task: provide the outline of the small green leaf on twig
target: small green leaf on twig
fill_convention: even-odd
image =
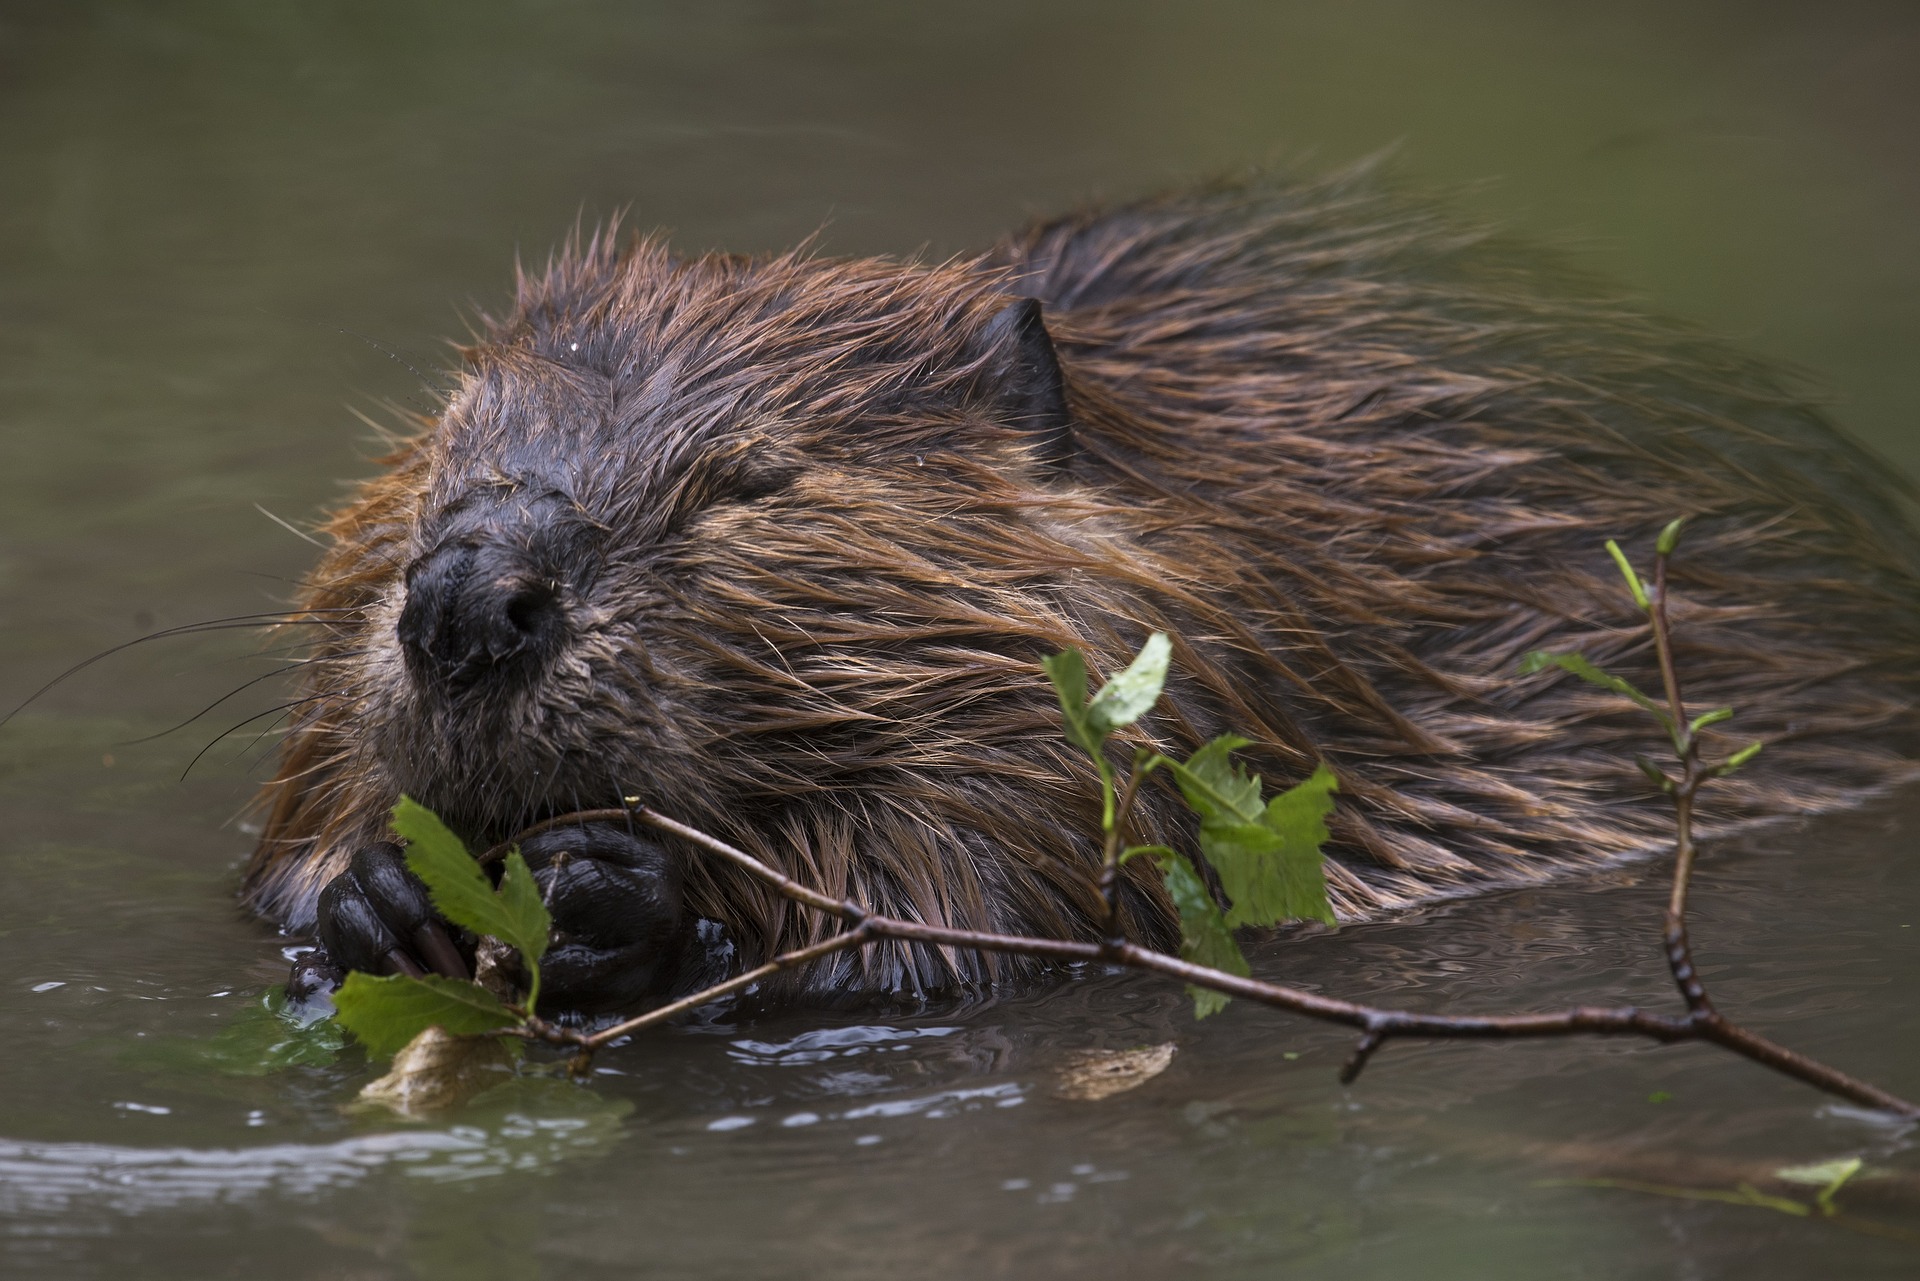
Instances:
[[[1149,710],[1160,698],[1167,677],[1171,652],[1170,640],[1164,633],[1156,632],[1150,635],[1133,661],[1108,681],[1087,704],[1087,722],[1090,729],[1103,738],[1114,730],[1130,725]]]
[[[503,876],[502,892],[498,893],[460,840],[430,811],[404,796],[394,810],[393,828],[409,842],[406,854],[409,869],[427,886],[436,908],[451,922],[469,930],[501,939],[537,960],[544,952],[551,922],[521,859],[519,876]],[[510,855],[506,866],[511,869],[518,855]]]
[[[1521,675],[1533,675],[1551,666],[1558,667],[1592,684],[1625,696],[1657,717],[1663,725],[1671,728],[1671,719],[1666,709],[1630,683],[1599,668],[1580,654],[1533,651],[1526,655],[1520,666]]]
[[[1688,518],[1683,516],[1668,523],[1659,534],[1656,545],[1657,554],[1668,557],[1676,550],[1682,528]]]
[[[1232,762],[1230,754],[1251,744],[1248,740],[1229,734],[1212,739],[1183,764],[1168,758],[1158,758],[1172,769],[1189,806],[1199,815],[1203,823],[1227,824],[1257,822],[1263,814],[1260,780]]]
[[[1233,763],[1231,753],[1248,743],[1230,734],[1211,741],[1185,763],[1167,761],[1189,805],[1202,817],[1199,839],[1202,852],[1217,874],[1232,906],[1224,919],[1230,928],[1245,925],[1265,926],[1293,920],[1317,920],[1334,925],[1335,918],[1327,898],[1321,849],[1329,835],[1323,819],[1333,808],[1332,794],[1338,783],[1324,763],[1306,781],[1262,804],[1260,779]]]
[[[474,983],[431,975],[421,978],[398,975],[378,977],[354,971],[334,996],[338,1021],[376,1057],[389,1057],[430,1027],[439,1027],[454,1035],[472,1035],[515,1024],[520,1020],[490,993]]]
[[[1087,673],[1084,660],[1077,650],[1069,648],[1042,660],[1042,666],[1054,687],[1062,712],[1066,735],[1070,741],[1089,753],[1098,756],[1102,738],[1092,732],[1087,722]]]
[[[404,795],[394,809],[393,829],[408,841],[406,856],[408,867],[427,887],[435,907],[454,925],[501,940],[519,951],[530,976],[529,1010],[538,994],[538,966],[550,939],[551,919],[522,855],[516,849],[507,856],[498,893],[460,840],[429,810]]]
[[[1724,777],[1733,773],[1751,760],[1762,750],[1764,742],[1756,741],[1734,753],[1712,771],[1715,777]]]
[[[1113,731],[1132,724],[1158,701],[1167,677],[1171,651],[1170,640],[1164,633],[1151,634],[1134,660],[1102,686],[1090,701],[1086,696],[1087,672],[1083,657],[1071,647],[1041,661],[1055,690],[1061,707],[1068,739],[1098,758],[1105,740]]]
[[[1282,845],[1275,875],[1277,893],[1268,893],[1264,910],[1243,916],[1247,923],[1264,925],[1290,920],[1318,920],[1330,926],[1337,923],[1326,893],[1322,849],[1330,834],[1324,822],[1335,806],[1331,795],[1339,788],[1333,772],[1322,762],[1307,779],[1268,801],[1264,819],[1266,826],[1280,834]]]
[[[1643,611],[1650,610],[1650,600],[1645,588],[1624,553],[1615,541],[1610,539],[1606,541],[1605,547],[1613,559],[1630,589],[1636,603]]]
[[[1691,735],[1706,727],[1726,721],[1732,718],[1735,712],[1729,707],[1723,707],[1712,710],[1693,719],[1689,724],[1688,728]]]
[[[1672,792],[1674,785],[1672,779],[1651,759],[1643,755],[1636,755],[1634,759],[1636,764],[1642,772],[1653,784],[1664,792]]]
[[[1251,971],[1208,888],[1185,857],[1175,852],[1155,858],[1179,915],[1182,933],[1181,956],[1188,961],[1246,978]],[[1223,993],[1189,984],[1186,989],[1194,1001],[1196,1018],[1203,1018],[1224,1008],[1230,998]]]

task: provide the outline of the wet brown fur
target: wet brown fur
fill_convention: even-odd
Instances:
[[[1643,715],[1563,674],[1517,675],[1527,650],[1573,649],[1651,687],[1647,633],[1600,546],[1615,536],[1644,564],[1657,528],[1680,513],[1694,518],[1677,566],[1679,658],[1695,708],[1738,707],[1714,749],[1767,739],[1757,764],[1714,793],[1715,830],[1852,805],[1909,777],[1920,618],[1907,490],[1759,365],[1362,175],[1301,186],[1261,179],[1046,222],[977,259],[946,263],[673,255],[659,241],[593,237],[519,283],[512,314],[485,324],[443,412],[326,526],[333,544],[301,602],[330,620],[276,779],[246,895],[263,915],[298,929],[311,923],[316,892],[406,790],[482,841],[536,817],[637,794],[821,888],[896,914],[970,927],[1094,937],[1097,800],[1089,768],[1064,741],[1036,660],[1068,644],[1111,671],[1155,628],[1177,637],[1169,701],[1139,738],[1180,753],[1228,729],[1258,741],[1251,760],[1277,786],[1328,760],[1342,784],[1329,877],[1338,912],[1349,921],[1445,895],[1541,881],[1652,850],[1668,830],[1631,758],[1658,746]],[[597,574],[566,606],[578,640],[531,694],[451,714],[411,690],[393,635],[404,572],[452,504],[552,484],[602,551]],[[1039,297],[1068,385],[1074,449],[1062,463],[994,408],[998,353],[979,346],[984,324],[1015,294]],[[690,859],[690,896],[752,955],[819,937],[826,926],[709,859]],[[817,989],[933,989],[1006,975],[1018,962],[895,948],[839,957],[807,977]],[[1148,789],[1135,839],[1185,841],[1188,823],[1170,790]],[[1128,900],[1134,932],[1164,945],[1172,930],[1164,897],[1140,874]]]

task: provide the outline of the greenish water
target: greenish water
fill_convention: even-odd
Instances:
[[[1397,145],[1407,172],[1560,244],[1671,310],[1814,372],[1844,422],[1909,471],[1920,465],[1919,12],[1902,5],[1364,3],[1332,5],[437,4],[0,6],[0,705],[10,706],[70,662],[155,628],[276,607],[314,552],[254,507],[301,521],[370,469],[371,435],[348,411],[425,402],[409,365],[437,367],[466,302],[498,299],[516,252],[535,259],[575,221],[620,209],[690,246],[780,247],[821,228],[832,251],[953,253],[1031,214],[1280,154],[1337,164]],[[1674,1183],[1844,1155],[1920,1177],[1912,1136],[1705,1049],[1583,1044],[1393,1046],[1353,1090],[1334,1082],[1342,1036],[1242,1006],[1195,1026],[1176,991],[1146,978],[1111,976],[970,1011],[891,1021],[812,1015],[671,1029],[607,1056],[591,1093],[550,1085],[433,1124],[401,1125],[341,1110],[370,1073],[354,1054],[268,1076],[220,1075],[181,1049],[240,1023],[285,969],[275,940],[232,906],[243,807],[271,740],[229,737],[180,777],[214,733],[274,703],[271,680],[174,736],[136,745],[271,666],[242,635],[148,646],[94,666],[0,731],[0,1271],[25,1277],[806,1276],[1911,1277],[1920,1247],[1770,1211],[1554,1182],[1606,1173]],[[1912,803],[1710,854],[1696,932],[1718,997],[1761,1028],[1909,1095],[1920,1091],[1912,997],[1920,972],[1920,872],[1908,846],[1920,808]],[[1489,1008],[1666,998],[1654,942],[1661,888],[1651,872],[1450,906],[1425,917],[1261,948],[1260,972],[1390,1004]],[[1165,1076],[1102,1104],[1060,1099],[1053,1085],[1066,1054],[1172,1040],[1180,1051]],[[1917,1234],[1920,1205],[1891,1179],[1857,1190],[1859,1214]]]

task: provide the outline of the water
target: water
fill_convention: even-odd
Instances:
[[[1920,17],[1902,6],[1399,4],[1305,6],[504,4],[316,6],[77,4],[0,11],[0,702],[10,705],[70,662],[154,628],[275,608],[314,551],[255,509],[307,519],[377,448],[348,410],[422,403],[414,367],[438,367],[465,300],[498,300],[514,251],[536,259],[573,221],[623,208],[690,247],[776,248],[823,227],[831,250],[945,253],[980,244],[1028,213],[1281,153],[1339,163],[1398,143],[1407,171],[1563,244],[1673,310],[1816,372],[1850,426],[1907,469],[1920,463],[1920,189],[1912,68]],[[604,1057],[591,1093],[549,1083],[439,1122],[406,1125],[342,1111],[368,1072],[356,1056],[267,1076],[223,1076],[184,1050],[244,1021],[285,962],[230,896],[249,839],[236,818],[263,763],[251,728],[187,764],[220,729],[273,705],[271,679],[173,736],[135,745],[271,667],[242,636],[147,646],[90,668],[0,733],[0,1031],[8,1048],[0,1111],[0,1245],[9,1275],[186,1277],[933,1276],[1909,1277],[1920,1247],[1774,1211],[1564,1183],[1601,1176],[1727,1188],[1756,1169],[1854,1154],[1897,1174],[1841,1195],[1865,1219],[1920,1233],[1912,1137],[1710,1050],[1617,1044],[1393,1045],[1353,1090],[1334,1082],[1342,1035],[1240,1004],[1197,1026],[1167,984],[1110,975],[978,1009],[885,1020],[807,1015],[670,1030]],[[1910,802],[1709,856],[1696,933],[1720,1002],[1772,1034],[1912,1096],[1919,1039],[1908,995],[1920,978],[1920,890]],[[1260,948],[1259,972],[1397,1004],[1488,1009],[1666,997],[1653,943],[1662,890],[1652,869]],[[1102,1103],[1058,1097],[1069,1053],[1171,1042],[1180,1049],[1164,1076]]]

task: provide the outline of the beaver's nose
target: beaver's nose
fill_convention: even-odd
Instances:
[[[532,676],[557,652],[563,642],[566,622],[558,585],[514,549],[485,544],[454,543],[443,546],[412,564],[406,575],[407,598],[396,630],[414,681],[458,693],[484,682],[498,683]]]

